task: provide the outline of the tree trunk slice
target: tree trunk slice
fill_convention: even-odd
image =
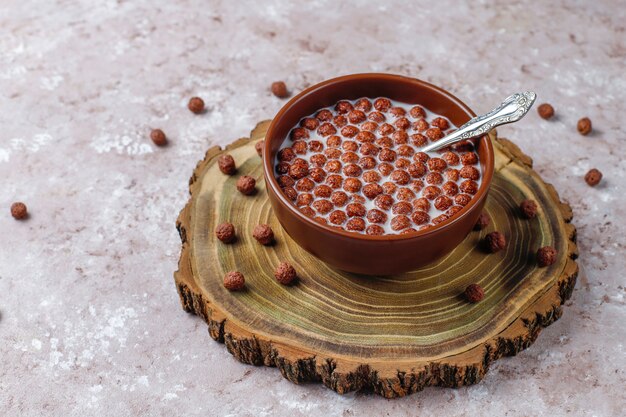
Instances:
[[[175,281],[183,308],[202,317],[208,324],[211,337],[223,343],[236,358],[245,363],[278,367],[285,378],[293,382],[319,381],[339,393],[365,389],[387,397],[403,396],[430,386],[457,387],[476,383],[482,379],[493,361],[503,356],[514,355],[532,344],[542,329],[561,317],[563,303],[571,296],[578,272],[576,234],[569,205],[560,201],[557,192],[532,170],[532,160],[510,141],[492,136],[496,157],[496,171],[485,209],[493,220],[486,230],[470,233],[457,249],[439,261],[418,271],[390,277],[376,278],[345,273],[331,268],[299,247],[282,229],[274,217],[266,195],[261,163],[253,145],[265,135],[269,122],[262,122],[252,131],[250,139],[239,139],[225,149],[237,161],[238,173],[256,177],[258,194],[246,197],[235,189],[237,176],[227,177],[218,170],[216,159],[223,151],[216,147],[210,149],[196,167],[190,180],[190,199],[180,214],[177,223],[182,242],[182,250]],[[495,254],[483,254],[478,243],[485,234],[493,230],[504,232],[508,241],[507,249]],[[284,287],[274,279],[273,272],[280,260],[290,262],[298,270],[299,280],[294,286]],[[269,248],[258,244],[251,235],[253,227],[261,222],[271,224],[278,242]],[[228,292],[222,285],[224,273],[236,269],[245,275],[247,290],[235,293]],[[238,238],[234,244],[226,245],[216,240],[213,232],[216,225],[225,221],[235,224]],[[535,259],[537,248],[549,245],[558,250],[558,262],[546,268],[538,268]],[[470,304],[462,298],[463,289],[471,283],[478,283],[485,289],[485,298],[479,304]],[[525,220],[518,213],[518,203],[527,198],[538,201],[540,211],[537,219]]]

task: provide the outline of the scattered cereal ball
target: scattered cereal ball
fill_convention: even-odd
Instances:
[[[539,105],[537,110],[540,117],[544,119],[549,119],[553,117],[554,115],[554,109],[551,105],[547,103],[542,103],[544,104]]]
[[[398,184],[403,185],[404,185],[408,184],[410,180],[410,176],[408,172],[403,170],[394,170],[391,174],[391,179]]]
[[[250,195],[255,192],[256,180],[250,176],[245,175],[240,177],[237,181],[236,186],[241,193],[245,195]]]
[[[370,143],[375,141],[376,140],[376,136],[372,133],[368,131],[361,131],[356,135],[355,139],[360,142],[363,143],[370,142]]]
[[[460,206],[453,206],[445,213],[450,217],[451,217],[462,210],[464,208]]]
[[[261,156],[262,156],[262,154],[264,146],[264,140],[261,140],[255,143],[255,149],[258,155]]]
[[[289,285],[295,280],[297,275],[294,267],[289,264],[285,262],[281,262],[276,269],[274,274],[277,281],[284,285]]]
[[[414,146],[417,147],[421,147],[427,144],[427,138],[423,135],[418,133],[416,134],[411,135],[411,140]]]
[[[581,119],[580,119],[577,124],[577,129],[580,134],[584,136],[588,135],[592,130],[592,123],[590,119],[586,117],[585,117]]]
[[[311,217],[315,216],[315,212],[311,207],[305,206],[306,207],[301,207],[300,210],[303,214],[309,217]]]
[[[231,243],[235,241],[236,237],[234,225],[230,223],[226,222],[217,226],[215,230],[215,234],[218,239],[224,243]]]
[[[407,234],[412,233],[417,231],[417,230],[411,227],[404,229],[400,232],[401,236],[403,234]]]
[[[460,177],[460,173],[459,170],[455,169],[447,169],[445,172],[446,179],[450,181],[458,181]]]
[[[424,182],[421,180],[413,180],[410,185],[412,190],[416,192],[416,193],[421,191],[422,190],[424,186]]]
[[[324,110],[320,110],[316,115],[315,118],[322,122],[326,122],[332,120],[333,116],[332,112],[326,109],[322,109]]]
[[[474,230],[482,230],[486,228],[489,225],[490,221],[490,217],[487,213],[483,212],[481,212],[474,227]]]
[[[228,154],[222,154],[218,159],[218,166],[221,172],[227,175],[234,175],[236,172],[236,167],[235,162],[232,156]]]
[[[592,168],[594,169],[589,170],[585,176],[584,178],[586,182],[589,186],[596,186],[601,180],[603,175],[602,174],[598,169]]]
[[[371,169],[375,167],[377,163],[375,159],[373,157],[367,156],[362,158],[361,158],[358,163],[359,166],[364,169]]]
[[[378,184],[366,184],[362,189],[363,194],[369,199],[373,199],[383,192],[383,187]]]
[[[205,104],[203,100],[199,97],[193,97],[189,100],[188,105],[188,109],[195,114],[200,114],[204,111],[205,107]]]
[[[522,216],[528,219],[531,219],[536,217],[538,209],[537,203],[533,200],[528,199],[523,201],[520,205],[520,208]]]
[[[225,275],[223,280],[223,284],[226,289],[230,291],[239,291],[245,288],[245,280],[243,274],[237,271],[230,271]]]
[[[322,217],[318,216],[316,217],[313,218],[313,219],[320,224],[325,225],[328,223],[326,219]]]
[[[319,167],[323,167],[327,161],[327,157],[322,154],[315,154],[310,157],[310,162],[315,166]]]
[[[352,217],[346,224],[346,229],[350,231],[361,231],[365,230],[365,221],[360,217]]]
[[[27,206],[24,203],[20,202],[16,202],[11,205],[10,209],[12,217],[17,220],[23,220],[27,218],[28,216]]]
[[[383,112],[387,112],[391,107],[391,103],[389,99],[383,98],[379,98],[374,101],[374,108],[378,111]]]
[[[392,134],[395,130],[395,129],[392,124],[386,123],[382,123],[384,124],[381,124],[378,130],[378,133],[384,136],[386,136]]]
[[[301,127],[297,127],[293,129],[292,129],[290,133],[290,139],[294,141],[302,140],[307,139],[310,137],[309,131],[306,129]]]
[[[366,98],[362,98],[358,100],[357,100],[354,106],[354,108],[360,110],[364,112],[368,112],[371,110],[372,106],[371,101]]]
[[[378,124],[374,122],[370,121],[367,121],[360,126],[363,131],[373,132],[377,130],[378,126]]]
[[[429,127],[429,126],[428,122],[424,119],[420,119],[413,123],[413,126],[412,126],[415,131],[422,132],[426,131]]]
[[[436,117],[438,118],[433,119],[431,123],[431,125],[436,127],[442,130],[445,130],[449,128],[449,123],[447,119],[440,117]]]
[[[274,235],[273,231],[269,225],[265,224],[259,224],[254,227],[253,232],[253,236],[260,244],[265,245],[270,245],[274,243]]]
[[[393,166],[391,164],[387,163],[381,163],[378,167],[379,172],[383,175],[386,176],[390,174],[393,170]]]
[[[380,181],[381,177],[381,176],[378,172],[374,171],[367,171],[363,173],[362,177],[365,182],[370,183],[376,183]]]
[[[384,234],[384,230],[381,226],[374,224],[370,225],[369,225],[366,230],[366,234],[375,236],[382,235]]]
[[[430,156],[424,152],[419,152],[415,154],[413,158],[415,162],[418,162],[426,164],[427,162],[430,158]]]
[[[287,89],[286,84],[282,81],[276,81],[278,82],[273,82],[271,85],[271,91],[276,97],[281,98],[285,98],[289,96],[289,93]]]
[[[410,226],[411,222],[409,218],[405,215],[399,215],[394,217],[391,221],[391,226],[392,230],[397,231],[399,231],[406,228]]]
[[[340,210],[336,210],[332,212],[331,212],[329,216],[329,219],[330,223],[337,225],[341,225],[342,224],[346,221],[347,217],[346,213]]]
[[[539,248],[537,252],[537,262],[540,267],[545,267],[553,264],[556,260],[557,255],[557,251],[553,248],[549,246],[544,246],[546,247]]]
[[[343,174],[348,177],[358,177],[361,175],[362,171],[361,167],[359,165],[352,163],[348,163],[350,164],[345,165],[342,170]]]
[[[430,216],[426,212],[421,210],[417,210],[412,214],[411,219],[416,225],[420,225],[428,223],[430,220]]]
[[[150,132],[150,137],[154,144],[158,146],[165,146],[167,143],[167,139],[165,133],[160,129],[155,129]]]
[[[489,252],[494,253],[499,251],[505,248],[506,244],[506,240],[504,235],[498,231],[494,231],[486,235],[484,240],[486,248]]]
[[[471,303],[476,303],[481,301],[484,297],[484,290],[477,284],[471,284],[465,289],[464,294],[466,299]]]

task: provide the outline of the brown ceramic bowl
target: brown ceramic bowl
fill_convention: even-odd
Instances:
[[[487,135],[479,139],[477,148],[482,171],[482,181],[477,193],[468,205],[451,218],[437,225],[410,234],[373,236],[340,230],[317,222],[301,213],[282,192],[275,178],[274,170],[276,153],[292,128],[304,117],[323,107],[329,106],[342,99],[352,100],[362,97],[376,98],[382,96],[408,103],[421,105],[430,110],[446,117],[458,127],[476,115],[471,109],[452,94],[426,82],[407,77],[385,74],[358,74],[335,78],[310,87],[290,100],[275,116],[266,134],[263,162],[267,192],[275,214],[286,231],[300,246],[328,264],[349,272],[371,275],[389,275],[415,270],[434,261],[454,249],[472,229],[485,203],[494,168],[494,158],[492,145]]]

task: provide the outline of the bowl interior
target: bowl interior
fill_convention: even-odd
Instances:
[[[384,97],[411,104],[418,104],[435,113],[446,116],[457,128],[476,115],[471,109],[454,96],[438,87],[417,79],[387,74],[358,74],[331,79],[311,87],[293,98],[281,109],[273,120],[267,132],[264,156],[263,155],[265,173],[270,186],[276,191],[283,203],[289,206],[291,210],[312,223],[329,231],[358,238],[373,239],[400,239],[431,232],[453,222],[467,212],[479,199],[483,198],[490,183],[493,170],[493,151],[489,138],[485,135],[478,141],[477,145],[483,179],[477,193],[468,205],[453,217],[439,224],[417,232],[404,235],[393,235],[371,236],[353,233],[321,225],[299,212],[284,196],[274,176],[274,167],[276,154],[289,132],[302,118],[324,107],[330,106],[343,99],[352,100],[364,97],[372,98]]]

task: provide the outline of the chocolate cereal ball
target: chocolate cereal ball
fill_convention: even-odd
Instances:
[[[591,120],[587,117],[584,117],[579,120],[577,124],[577,129],[580,134],[584,136],[588,135],[592,130],[592,124]]]
[[[351,217],[346,224],[346,230],[353,231],[361,231],[365,230],[365,222],[363,218],[359,217]]]
[[[273,95],[279,98],[285,98],[289,96],[289,94],[286,85],[283,81],[276,81],[271,84],[271,91]]]
[[[600,183],[601,180],[603,176],[601,172],[598,169],[594,168],[590,170],[589,170],[585,176],[584,178],[586,182],[589,186],[595,186]]]
[[[553,264],[556,260],[557,255],[557,251],[553,248],[549,246],[538,248],[537,255],[537,262],[540,267],[545,267]]]
[[[243,274],[237,271],[230,271],[225,275],[223,280],[223,284],[226,289],[230,291],[239,291],[244,289],[245,285],[245,280]]]
[[[230,223],[227,222],[220,224],[216,227],[215,232],[216,237],[223,243],[231,243],[235,241],[236,237],[234,225]]]
[[[522,201],[520,205],[520,211],[523,217],[529,219],[535,218],[537,214],[538,208],[537,203],[533,200],[528,199],[523,201]]]
[[[250,176],[245,175],[240,177],[237,181],[236,186],[238,191],[245,195],[251,195],[255,193],[256,180]]]
[[[195,114],[200,114],[204,111],[205,107],[205,104],[203,100],[199,97],[193,97],[189,100],[188,105],[188,109]]]
[[[160,129],[155,129],[150,132],[150,137],[154,144],[158,146],[163,146],[167,145],[167,139],[165,133]]]
[[[220,171],[226,175],[234,175],[236,172],[236,167],[235,162],[232,156],[228,154],[222,154],[218,159],[218,166]]]
[[[481,212],[474,227],[474,230],[482,230],[486,228],[489,224],[490,223],[490,219],[489,215],[485,212]]]
[[[20,202],[16,202],[11,205],[10,209],[12,217],[17,220],[23,220],[27,218],[28,216],[27,206],[24,203]]]
[[[546,103],[542,103],[544,104],[539,105],[537,109],[539,116],[544,119],[549,119],[553,117],[555,112],[554,113],[554,109],[550,104]]]
[[[285,262],[281,262],[276,269],[274,275],[278,282],[284,285],[290,285],[296,279],[297,275],[295,270],[293,266]]]
[[[481,301],[484,297],[484,290],[477,284],[471,284],[465,288],[464,294],[465,298],[471,303],[476,303]]]
[[[262,156],[262,152],[264,147],[264,140],[260,140],[255,143],[255,149],[258,155],[258,156]]]
[[[265,245],[270,245],[274,243],[274,235],[273,231],[269,225],[265,224],[259,224],[254,227],[253,232],[253,236],[260,244]]]
[[[500,251],[506,247],[506,240],[504,235],[501,232],[495,231],[486,235],[484,241],[485,247],[489,252],[494,253]]]

